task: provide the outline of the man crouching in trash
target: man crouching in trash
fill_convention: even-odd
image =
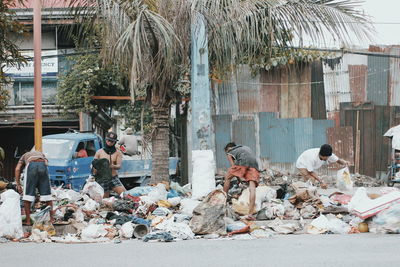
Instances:
[[[250,148],[246,146],[237,145],[232,142],[226,145],[224,149],[231,166],[225,176],[224,185],[223,189],[227,194],[230,187],[230,182],[233,177],[237,177],[249,183],[249,212],[245,219],[250,220],[255,220],[255,217],[252,215],[256,212],[255,208],[256,188],[259,183],[260,178],[259,169],[258,171],[259,166],[256,158],[253,154]]]
[[[53,205],[51,193],[50,182],[48,171],[48,161],[44,154],[38,151],[33,150],[22,155],[22,156],[19,160],[15,170],[15,178],[18,192],[21,193],[23,192],[24,208],[26,216],[25,225],[31,225],[30,217],[31,209],[31,203],[35,201],[36,193],[36,189],[38,189],[40,194],[40,201],[44,201],[47,205],[51,207],[50,215],[51,219],[51,222],[53,222]],[[26,166],[24,181],[23,191],[20,182],[21,169]]]
[[[118,170],[120,169],[122,161],[122,153],[116,150],[115,144],[118,141],[116,133],[112,132],[107,132],[105,140],[105,147],[97,151],[94,157],[94,161],[92,164],[95,170],[94,171],[95,177],[97,182],[101,185],[104,190],[104,198],[108,198],[112,189],[115,192],[119,195],[126,190],[118,177]]]

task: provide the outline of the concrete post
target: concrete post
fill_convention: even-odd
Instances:
[[[191,76],[191,113],[192,131],[192,149],[197,150],[212,149],[212,131],[210,93],[209,68],[208,53],[208,44],[204,21],[201,17],[196,19],[192,24],[192,42],[191,61],[192,65]]]
[[[191,52],[191,100],[190,107],[188,110],[188,133],[192,133],[188,140],[188,154],[189,172],[190,176],[188,181],[191,182],[192,167],[191,150],[214,150],[214,144],[212,136],[211,104],[210,91],[209,69],[208,50],[208,43],[206,31],[206,26],[201,15],[198,15],[193,18],[191,29],[191,41],[192,45]]]

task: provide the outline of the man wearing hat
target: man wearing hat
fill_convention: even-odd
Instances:
[[[133,135],[133,131],[132,128],[128,128],[125,130],[125,134],[118,142],[119,145],[124,145],[126,149],[126,152],[123,153],[130,156],[134,155],[138,155],[139,154],[138,147],[138,141],[141,141],[141,137],[140,137]]]
[[[126,190],[118,177],[118,171],[121,167],[122,159],[122,153],[116,150],[115,144],[118,141],[116,133],[112,132],[108,132],[106,135],[104,148],[97,151],[94,157],[95,160],[103,159],[107,159],[109,163],[109,167],[111,170],[111,177],[107,177],[103,175],[99,175],[95,169],[95,177],[102,177],[102,180],[96,179],[96,180],[103,188],[105,193],[104,194],[105,198],[109,197],[110,190],[112,190],[118,194],[120,194]]]

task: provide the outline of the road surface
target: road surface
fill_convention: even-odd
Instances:
[[[254,240],[199,240],[181,241],[169,243],[146,243],[136,240],[124,241],[120,244],[108,243],[93,244],[21,243],[12,243],[0,244],[0,266],[26,267],[67,266],[83,266],[87,267],[96,266],[118,266],[122,267],[133,266],[171,266],[175,267],[184,266],[294,266],[332,266],[336,267],[349,266],[399,266],[400,262],[399,244],[399,235],[352,234],[354,235],[278,235],[271,238]]]

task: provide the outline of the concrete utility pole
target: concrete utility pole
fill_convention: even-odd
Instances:
[[[192,150],[200,150],[213,149],[212,132],[210,93],[209,68],[208,51],[208,43],[204,19],[199,15],[201,17],[196,17],[192,23],[191,38],[192,45],[191,56],[192,69],[191,72],[191,106]]]
[[[192,182],[192,151],[197,150],[211,150],[215,152],[212,132],[210,88],[208,50],[208,42],[205,22],[203,17],[199,14],[193,18],[191,29],[191,99],[188,111],[188,134],[187,138],[188,160],[188,178],[189,182]]]
[[[34,54],[34,110],[35,112],[34,129],[35,149],[38,151],[42,151],[42,84],[41,61],[41,0],[34,0],[33,13],[33,20]]]

